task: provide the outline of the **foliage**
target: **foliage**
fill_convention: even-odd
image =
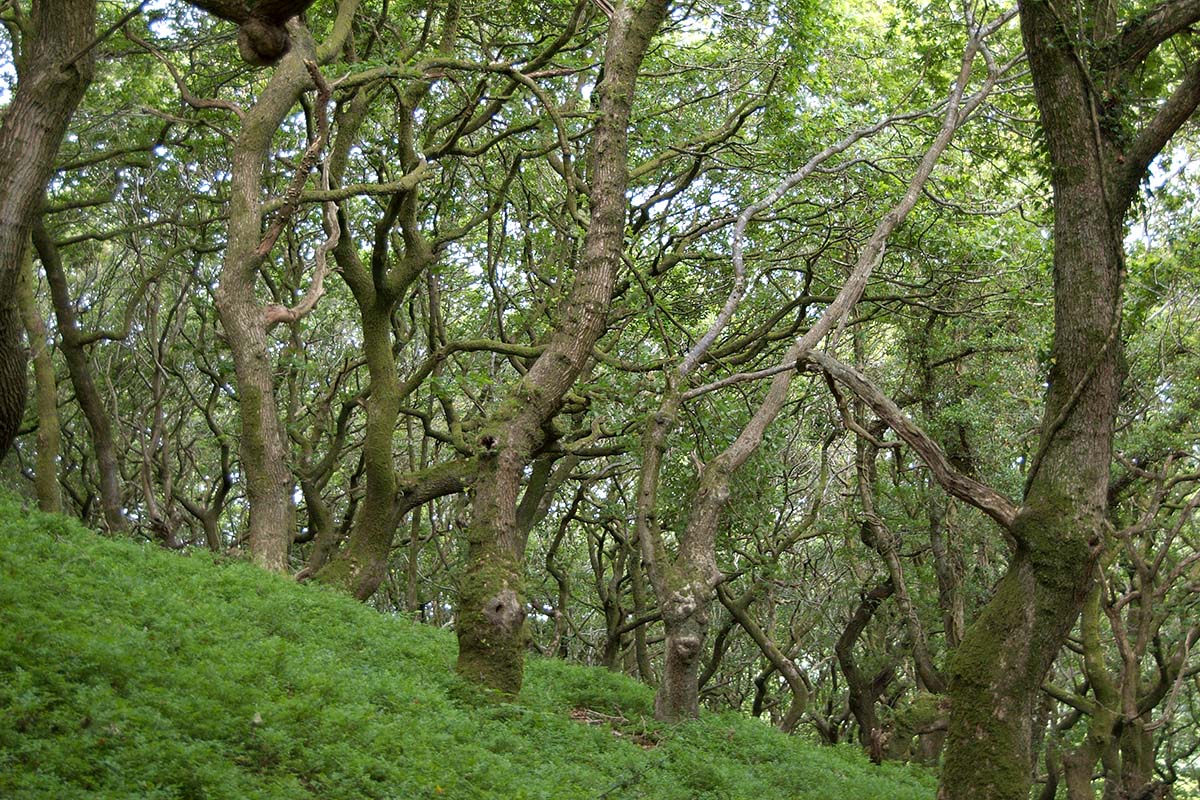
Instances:
[[[802,676],[798,693],[734,614],[714,599],[701,657],[701,705],[782,725],[796,696],[809,698],[792,740],[723,716],[674,731],[646,721],[666,650],[661,610],[634,534],[646,427],[670,392],[742,378],[684,401],[665,444],[655,515],[668,551],[678,552],[704,466],[731,444],[762,402],[783,353],[823,313],[933,138],[958,69],[970,16],[1003,13],[991,4],[787,0],[675,4],[647,56],[632,101],[620,271],[600,336],[519,476],[530,648],[641,680],[534,658],[520,701],[477,710],[475,693],[447,675],[454,656],[443,632],[410,627],[398,614],[444,629],[455,623],[485,442],[557,326],[583,261],[608,19],[599,0],[469,6],[345,0],[312,4],[301,22],[319,46],[333,36],[335,15],[354,8],[350,38],[320,66],[333,88],[329,139],[302,183],[302,201],[245,288],[257,311],[296,304],[310,286],[322,229],[321,162],[341,169],[343,231],[319,303],[304,317],[266,329],[252,369],[235,371],[230,325],[215,308],[234,234],[231,201],[256,196],[268,210],[249,238],[270,227],[318,124],[311,90],[262,133],[266,169],[242,195],[236,149],[282,71],[250,68],[238,59],[233,27],[181,0],[159,0],[116,28],[122,4],[101,3],[96,77],[62,145],[41,219],[61,254],[68,297],[118,457],[113,471],[101,467],[41,258],[31,265],[37,314],[47,321],[50,412],[31,403],[0,484],[28,494],[57,482],[67,512],[99,528],[108,476],[131,537],[191,554],[183,561],[94,541],[44,517],[14,522],[26,534],[21,586],[1,584],[8,725],[4,752],[28,792],[61,778],[80,791],[245,796],[419,796],[438,787],[457,796],[601,796],[774,796],[841,770],[842,750],[808,751],[795,739],[888,744],[881,758],[938,763],[947,708],[916,663],[922,645],[935,675],[947,671],[965,628],[992,598],[1012,551],[999,525],[941,488],[925,462],[859,399],[824,376],[799,372],[760,446],[731,479],[712,554],[724,588]],[[955,468],[1020,504],[1043,430],[1055,331],[1051,173],[1016,18],[987,38],[993,60],[1012,68],[955,135],[905,222],[892,235],[859,303],[821,348],[862,372],[941,448]],[[1149,170],[1125,243],[1122,388],[1102,563],[1098,658],[1086,659],[1077,632],[1059,655],[1032,728],[1052,762],[1086,742],[1103,672],[1135,695],[1171,688],[1121,726],[1147,728],[1154,778],[1193,781],[1197,735],[1200,435],[1199,175],[1194,134],[1185,129]],[[245,555],[251,494],[243,414],[257,406],[278,415],[280,498],[297,523],[274,526],[292,572],[353,561],[355,532],[375,524],[382,584],[369,601],[382,620],[318,590],[289,588],[233,563],[211,572],[207,562]],[[1119,86],[1100,85],[1102,133],[1124,142],[1195,58],[1187,27]],[[744,230],[746,291],[734,316],[687,380],[675,368],[716,317],[735,281],[730,238],[736,216],[826,147],[892,116],[759,212]],[[0,104],[12,83],[6,60],[21,38],[20,4],[0,2]],[[860,720],[846,673],[855,671],[879,684]],[[902,587],[872,609],[848,647],[837,646],[885,580]],[[396,190],[401,176],[427,166],[426,181]],[[1143,2],[1095,6],[1140,16]],[[967,88],[984,79],[978,57]]]
[[[650,691],[626,677],[543,658],[532,662],[521,703],[477,703],[450,673],[453,645],[448,633],[375,612],[329,590],[296,584],[239,563],[196,553],[184,558],[150,546],[99,538],[69,519],[32,512],[6,497],[0,506],[0,792],[16,800],[59,797],[152,798],[575,798],[826,797],[849,794],[866,799],[932,797],[931,777],[917,769],[871,767],[852,749],[818,747],[739,716],[709,715],[697,723],[668,728],[650,721]]]

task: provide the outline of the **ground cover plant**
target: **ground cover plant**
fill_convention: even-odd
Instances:
[[[196,553],[184,557],[151,545],[99,537],[68,518],[29,511],[10,498],[0,500],[0,796],[13,799],[56,798],[492,798],[931,798],[935,779],[920,769],[890,764],[875,767],[850,747],[821,747],[734,714],[707,714],[699,721],[669,727],[652,721],[652,690],[628,677],[550,659],[532,659],[525,689],[516,702],[491,702],[453,675],[454,641],[451,633],[379,613],[327,588],[301,585],[242,563]]]
[[[1194,798],[1200,769],[1200,356],[1200,0],[963,0],[553,0],[492,4],[438,0],[0,0],[0,488],[111,539],[154,544],[187,558],[126,568],[62,532],[5,596],[6,792],[160,795],[633,796],[869,795],[870,789],[796,740],[857,749],[870,760],[936,770],[939,800]],[[277,595],[275,589],[315,583],[361,602],[382,620],[315,590]],[[563,662],[606,669],[637,682],[562,670]]]

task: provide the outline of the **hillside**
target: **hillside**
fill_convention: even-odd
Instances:
[[[931,798],[933,778],[915,770],[872,766],[850,748],[819,748],[748,719],[709,714],[700,722],[667,729],[649,720],[653,693],[626,677],[549,660],[531,659],[520,703],[483,704],[451,674],[455,641],[450,633],[386,617],[330,591],[295,584],[240,563],[217,564],[202,551],[183,556],[125,541],[106,540],[65,519],[25,511],[12,499],[0,499],[0,798],[321,798],[327,800],[373,798],[806,798]]]

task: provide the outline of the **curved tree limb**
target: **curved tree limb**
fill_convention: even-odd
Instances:
[[[926,433],[908,418],[899,407],[860,372],[827,354],[813,351],[802,360],[815,366],[848,388],[867,405],[912,448],[918,453],[930,469],[933,476],[948,493],[980,509],[1005,529],[1010,530],[1019,509],[1011,500],[990,487],[955,470],[942,448]]]

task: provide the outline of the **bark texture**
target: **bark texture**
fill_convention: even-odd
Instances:
[[[96,0],[34,0],[29,10],[26,33],[19,45],[21,52],[17,59],[18,81],[13,98],[0,123],[0,458],[8,452],[20,424],[26,399],[26,355],[21,343],[22,323],[16,299],[17,282],[44,191],[53,173],[54,161],[72,115],[93,75],[93,55],[89,47],[95,32]]]
[[[888,581],[861,593],[859,605],[844,628],[835,645],[835,654],[848,686],[848,700],[850,711],[858,725],[859,742],[874,763],[882,762],[884,748],[883,731],[875,711],[876,702],[895,677],[895,663],[889,663],[872,676],[863,674],[854,655],[853,648],[871,620],[880,604],[894,593],[893,585]]]
[[[108,412],[94,380],[58,249],[39,218],[34,226],[33,242],[46,273],[59,330],[61,347],[78,404],[86,419],[96,457],[102,511],[106,528],[110,532],[124,531],[128,526],[123,507],[121,472]]]
[[[619,5],[610,23],[602,83],[598,86],[599,114],[590,155],[589,223],[581,263],[544,352],[493,416],[482,438],[468,538],[467,568],[461,580],[456,625],[459,643],[458,671],[466,677],[506,694],[520,690],[523,668],[524,633],[523,564],[527,533],[517,521],[517,495],[523,471],[543,442],[545,426],[559,410],[564,396],[583,370],[603,329],[623,251],[628,177],[627,134],[637,75],[651,40],[666,16],[667,0],[648,0],[639,6]]]
[[[295,526],[289,451],[278,413],[272,363],[269,353],[264,309],[255,296],[257,269],[263,258],[254,256],[262,234],[262,177],[273,134],[309,82],[302,63],[303,46],[282,63],[253,107],[247,113],[233,151],[229,235],[215,301],[235,365],[241,426],[240,456],[249,508],[249,548],[253,561],[267,569],[282,571],[286,566],[288,549]]]
[[[1195,3],[1164,3],[1118,27],[1110,4],[1086,5],[1086,18],[1078,31],[1046,0],[1026,0],[1020,4],[1021,23],[1050,163],[1053,190],[1055,327],[1049,387],[1038,450],[1030,466],[1023,505],[1010,528],[1017,549],[991,600],[968,630],[951,664],[952,711],[939,798],[946,800],[1027,799],[1031,780],[1031,725],[1042,682],[1075,621],[1092,584],[1096,558],[1105,535],[1113,427],[1121,383],[1119,326],[1125,216],[1147,166],[1200,101],[1200,74],[1193,66],[1159,110],[1134,133],[1130,109],[1116,99],[1130,73],[1151,50],[1200,15]],[[1109,90],[1110,103],[1103,108],[1099,89]],[[1082,53],[1076,40],[1089,44]]]
[[[333,254],[357,305],[370,384],[365,404],[367,418],[363,454],[367,488],[354,516],[348,547],[318,575],[320,580],[340,586],[362,601],[370,597],[384,580],[394,534],[402,516],[437,494],[407,491],[398,496],[394,436],[402,400],[412,388],[401,383],[391,320],[394,310],[411,287],[436,260],[435,250],[418,225],[420,179],[428,167],[416,150],[415,122],[420,104],[433,85],[426,79],[412,80],[404,89],[403,113],[398,118],[396,135],[402,144],[403,187],[392,194],[382,215],[375,223],[370,263],[365,265],[358,255],[358,245],[344,214],[340,218],[342,233]],[[340,184],[346,161],[341,156],[352,146],[367,112],[367,97],[361,93],[344,110],[339,121],[339,140],[335,148],[333,180]],[[450,2],[443,19],[439,53],[448,56],[456,40],[461,10],[458,2]],[[451,468],[430,473],[426,487],[447,493],[461,489],[460,473]],[[332,554],[327,547],[316,547],[306,571],[316,572]],[[394,228],[400,228],[398,252],[391,253]]]
[[[269,253],[274,240],[264,237],[262,192],[264,167],[275,132],[312,81],[304,62],[317,62],[317,53],[311,37],[302,25],[291,23],[292,48],[275,71],[254,105],[246,112],[231,156],[232,173],[228,239],[214,301],[234,360],[240,414],[240,456],[249,508],[249,547],[252,561],[268,570],[283,571],[287,565],[288,550],[295,530],[294,487],[289,447],[278,410],[268,332],[273,321],[286,317],[288,310],[262,304],[255,295],[259,268]],[[278,223],[271,231],[278,236]]]

